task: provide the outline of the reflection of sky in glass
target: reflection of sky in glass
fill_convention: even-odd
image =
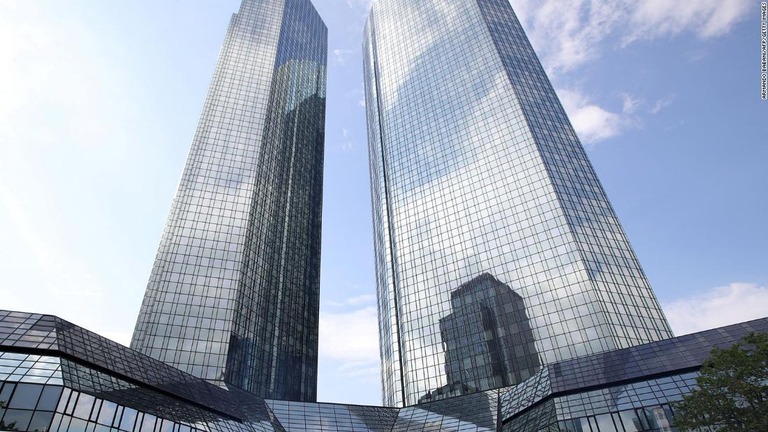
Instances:
[[[232,18],[153,268],[131,346],[135,349],[200,377],[276,397],[314,399],[316,382],[320,220],[327,41],[327,29],[308,0],[263,1],[244,0],[238,13]]]
[[[32,355],[4,352],[0,354],[0,382],[5,381],[47,384],[62,384],[62,376],[60,362],[58,358],[47,356]]]
[[[541,364],[668,337],[672,334],[589,162],[507,1],[454,2],[385,0],[375,3],[366,28],[365,64],[382,359],[385,404],[412,404],[429,393],[452,383],[446,381],[445,349],[439,326],[440,319],[451,314],[451,292],[481,274],[489,273],[522,297]],[[467,359],[466,368],[478,367]]]
[[[334,431],[338,430],[361,431],[390,431],[398,414],[397,410],[380,407],[374,407],[334,404],[330,403],[306,403],[271,400],[267,400],[267,404],[281,424],[286,430],[305,431]]]

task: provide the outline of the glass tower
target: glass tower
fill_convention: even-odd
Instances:
[[[366,25],[363,42],[384,401],[388,406],[400,406],[521,383],[546,364],[672,337],[670,327],[586,155],[508,0],[381,0],[374,3]]]
[[[243,0],[239,11],[232,17],[181,179],[159,247],[130,347],[219,386],[233,386],[263,397],[311,402],[316,399],[321,221],[327,41],[327,29],[309,0]]]

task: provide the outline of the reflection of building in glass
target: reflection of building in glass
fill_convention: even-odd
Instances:
[[[243,1],[238,13],[233,16],[209,90],[195,137],[157,254],[131,344],[134,349],[218,385],[228,385],[264,396],[293,400],[314,400],[316,396],[321,219],[327,29],[309,0]]]
[[[463,284],[451,293],[452,312],[439,320],[441,337],[445,348],[445,374],[450,385],[463,384],[473,391],[478,388],[494,388],[514,385],[528,378],[538,370],[539,362],[530,325],[527,318],[523,298],[489,274],[485,273]]]
[[[579,140],[507,0],[436,1],[382,0],[374,3],[364,33],[365,79],[381,343],[384,402],[389,406],[412,405],[435,388],[451,392],[452,352],[442,350],[441,319],[453,313],[453,288],[486,272],[522,297],[540,365],[663,339],[673,335]],[[482,391],[500,385],[501,379],[484,378],[463,383]],[[515,319],[516,309],[494,317],[500,322]]]

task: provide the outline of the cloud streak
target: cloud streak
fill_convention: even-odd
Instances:
[[[694,2],[673,2],[666,0],[647,0],[640,2],[629,0],[573,0],[565,2],[557,0],[510,0],[512,5],[544,67],[557,86],[561,88],[558,92],[581,140],[588,145],[615,137],[629,129],[643,125],[638,110],[643,104],[642,99],[619,93],[623,100],[623,112],[613,112],[597,102],[586,98],[583,84],[570,79],[571,73],[612,51],[626,48],[631,44],[685,34],[692,34],[701,39],[723,36],[746,17],[750,4],[749,0],[706,0]],[[654,105],[644,110],[644,114],[656,114],[674,101],[674,94],[656,101]]]
[[[673,36],[684,33],[691,33],[702,39],[706,39],[721,36],[729,32],[733,26],[744,19],[751,3],[747,0],[704,0],[693,2],[671,2],[667,0],[647,0],[640,2],[629,0],[574,0],[566,2],[555,0],[511,0],[511,3],[548,71],[559,72],[571,70],[599,57],[607,50],[625,47],[633,42]]]
[[[768,317],[768,287],[760,286],[753,283],[740,283],[736,282],[726,286],[718,287],[696,295],[675,300],[663,306],[666,315],[676,335],[682,335],[759,318]]]
[[[363,9],[367,11],[376,0],[346,0],[346,4],[347,4],[349,8],[358,8]]]
[[[361,377],[378,378],[379,372],[379,341],[378,318],[375,306],[366,306],[361,308],[347,312],[325,313],[320,313],[320,357],[337,362],[337,369],[344,375],[350,377]],[[358,305],[369,300],[370,296],[357,296],[337,304]]]
[[[665,108],[669,106],[674,102],[675,98],[675,94],[670,94],[659,99],[655,102],[653,107],[651,108],[649,112],[655,115]]]
[[[627,129],[638,125],[638,120],[632,115],[641,102],[633,99],[627,95],[623,95],[623,109],[621,113],[611,112],[594,103],[584,94],[578,90],[567,90],[559,89],[557,93],[579,137],[584,144],[589,145],[618,135]]]
[[[334,64],[343,65],[346,63],[348,57],[354,54],[355,52],[354,50],[343,48],[339,48],[332,50]]]

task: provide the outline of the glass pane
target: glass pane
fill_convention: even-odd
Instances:
[[[56,407],[60,397],[62,393],[62,387],[54,386],[46,386],[43,391],[37,406],[38,410],[50,411],[54,411]]]
[[[65,412],[65,409],[67,405],[69,398],[72,392],[69,388],[64,388],[62,392],[62,396],[60,398],[58,406],[56,407],[56,411],[59,412]]]
[[[600,432],[618,432],[614,425],[612,420],[610,414],[605,414],[596,416],[595,420],[596,420],[597,425]]]
[[[640,421],[635,414],[634,409],[629,411],[624,411],[620,412],[621,421],[624,427],[627,432],[637,432],[641,431],[642,426]]]
[[[49,429],[54,413],[52,412],[47,412],[37,411],[33,416],[30,424],[29,425],[29,430],[34,431],[46,431]]]
[[[132,431],[135,421],[136,421],[137,411],[129,408],[125,408],[120,424],[120,430]]]
[[[32,417],[33,411],[20,410],[16,410],[8,409],[3,419],[6,426],[12,426],[8,429],[12,430],[27,431],[29,423]]]
[[[114,402],[104,401],[102,405],[101,410],[98,417],[98,423],[109,426],[111,426],[115,413],[117,405]]]
[[[587,418],[584,418],[580,419],[580,426],[582,431],[585,432],[591,432],[592,430],[590,426],[589,422]]]
[[[31,384],[18,384],[8,405],[9,408],[13,408],[34,409],[43,389],[43,385]]]
[[[65,415],[66,416],[62,416],[60,425],[59,430],[64,431],[68,431],[70,425],[73,418],[71,416]]]
[[[56,413],[53,418],[53,421],[50,427],[50,432],[56,432],[60,430],[67,430],[64,428],[60,428],[60,424],[62,420],[62,415],[58,413]]]
[[[74,416],[80,418],[84,419],[88,419],[95,399],[94,397],[83,393],[81,393],[78,399],[77,404],[74,411]]]
[[[0,402],[7,403],[9,400],[15,386],[13,383],[5,383],[0,391]]]
[[[173,432],[174,424],[174,423],[168,420],[162,420],[162,424],[159,428],[160,432]]]
[[[89,419],[92,422],[96,422],[98,418],[99,411],[101,406],[102,400],[98,399],[96,399]]]
[[[141,425],[141,430],[151,431],[154,429],[156,417],[150,414],[145,413],[144,418]]]
[[[84,420],[73,418],[71,421],[70,428],[67,430],[76,431],[86,431],[87,426],[88,428],[88,423]]]
[[[80,394],[79,392],[75,392],[73,391],[69,398],[69,400],[67,406],[65,410],[65,414],[72,415],[73,412],[77,402],[77,399]]]

